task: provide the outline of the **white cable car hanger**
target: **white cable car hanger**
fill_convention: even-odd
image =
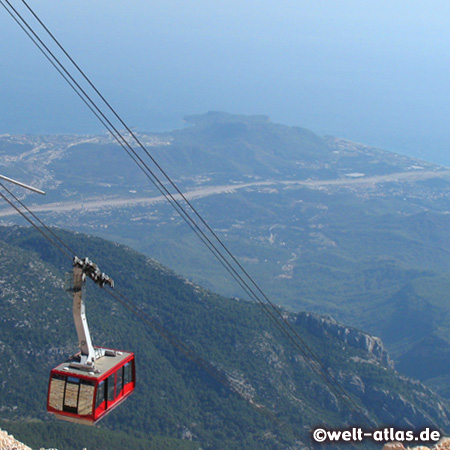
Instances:
[[[75,256],[73,260],[73,284],[67,291],[73,293],[73,316],[78,338],[78,344],[81,352],[79,362],[73,361],[70,366],[79,369],[89,371],[96,371],[95,366],[95,361],[105,355],[109,350],[101,348],[94,348],[90,334],[86,316],[84,298],[85,286],[86,278],[89,277],[102,288],[105,284],[113,288],[114,284],[113,280],[108,276],[100,271],[97,265],[87,258],[83,260]]]

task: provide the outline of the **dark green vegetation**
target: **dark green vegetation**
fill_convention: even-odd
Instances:
[[[44,423],[38,420],[26,420],[22,421],[0,420],[0,429],[6,430],[17,439],[34,449],[42,448],[43,441],[55,448],[80,450],[85,447],[92,450],[117,449],[158,450],[164,449],[171,450],[198,450],[198,443],[186,440],[157,436],[149,436],[142,433],[128,433],[100,428],[89,428],[79,425],[53,421]]]
[[[3,420],[0,425],[28,444],[78,450],[83,446],[93,449],[145,448],[190,449],[281,449],[302,447],[298,440],[211,377],[99,288],[90,283],[87,294],[87,308],[94,344],[135,351],[138,368],[138,388],[129,400],[101,422],[100,429],[82,428],[48,419],[45,410],[47,382],[50,369],[75,351],[76,337],[72,321],[70,296],[63,291],[64,272],[71,270],[71,262],[34,230],[15,227],[0,227],[1,276],[0,285],[0,416]],[[337,427],[350,423],[361,424],[361,419],[351,412],[308,366],[303,358],[279,333],[256,305],[235,299],[227,299],[196,286],[155,262],[125,247],[93,237],[58,230],[58,234],[80,255],[89,255],[105,272],[114,278],[117,288],[204,358],[219,368],[231,379],[239,381],[243,393],[271,410],[309,445],[309,432],[312,426],[319,423]],[[449,407],[446,402],[419,383],[400,377],[394,370],[380,342],[356,330],[344,327],[331,320],[305,313],[289,314],[289,320],[297,331],[357,402],[380,424],[421,427],[426,424],[446,430],[450,430]]]
[[[426,382],[448,396],[450,381],[450,303],[448,299],[450,280],[450,172],[439,166],[339,139],[319,137],[307,130],[274,124],[262,116],[248,117],[217,113],[187,117],[190,126],[167,134],[140,136],[150,151],[186,193],[197,191],[192,201],[195,206],[272,299],[294,311],[307,310],[331,315],[340,321],[380,336],[395,358],[399,370]],[[27,203],[50,203],[46,210],[39,213],[48,223],[95,234],[126,244],[156,259],[200,285],[229,296],[244,295],[169,205],[155,199],[159,194],[122,150],[105,137],[43,137],[24,136],[0,138],[0,162],[4,173],[40,183],[48,192],[47,198],[27,197]],[[5,222],[16,218],[2,215],[10,210],[5,207],[0,216]],[[148,205],[136,201],[144,198],[153,198]]]

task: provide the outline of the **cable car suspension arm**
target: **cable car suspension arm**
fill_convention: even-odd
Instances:
[[[107,285],[113,288],[115,283],[110,277],[100,271],[97,265],[87,258],[81,259],[76,256],[73,259],[73,287],[67,290],[73,293],[73,316],[78,338],[78,343],[80,350],[80,361],[70,364],[74,367],[82,370],[95,371],[95,360],[103,356],[108,352],[106,349],[96,348],[93,346],[87,321],[85,309],[84,297],[86,278],[91,278],[95,283],[101,287]]]

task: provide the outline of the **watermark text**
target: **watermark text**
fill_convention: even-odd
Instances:
[[[396,429],[392,427],[369,431],[355,427],[347,429],[327,429],[318,427],[312,431],[312,439],[318,443],[343,442],[361,442],[365,440],[371,440],[377,442],[390,442],[394,441],[403,442],[438,442],[442,434],[439,431],[426,428],[421,431],[403,430]]]

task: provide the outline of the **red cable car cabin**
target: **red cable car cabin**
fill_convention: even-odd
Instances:
[[[83,293],[87,276],[101,287],[107,285],[113,288],[114,284],[113,280],[99,270],[97,266],[87,258],[82,260],[75,256],[73,262],[73,279],[67,291],[73,293],[73,316],[78,337],[80,352],[68,360],[59,365],[52,370],[50,376],[47,401],[47,410],[58,418],[74,422],[93,425],[126,399],[135,390],[135,361],[133,353],[117,351],[93,346],[86,317]]]
[[[54,368],[50,375],[47,405],[48,412],[53,413],[57,417],[61,419],[84,424],[93,425],[128,397],[135,388],[135,365],[133,353],[106,350],[105,355],[95,361],[95,371],[87,372],[70,366],[77,357],[72,358]]]

